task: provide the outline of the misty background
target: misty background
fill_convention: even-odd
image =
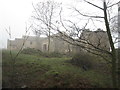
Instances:
[[[1,12],[0,19],[0,48],[7,48],[7,39],[10,39],[8,34],[7,33],[5,29],[9,29],[9,27],[10,27],[12,35],[11,39],[20,38],[25,34],[25,27],[30,25],[31,23],[31,17],[33,14],[34,8],[33,10],[32,2],[35,6],[38,2],[45,1],[43,0],[0,0],[0,14]],[[80,3],[81,0],[53,0],[60,3],[62,3],[62,6],[66,8],[69,8],[70,6],[74,6],[79,7],[79,3]],[[90,11],[91,9],[91,12],[97,12],[97,9],[94,9],[94,7],[87,5],[89,4],[83,3],[81,2],[82,3],[81,10],[85,10],[83,9]],[[100,28],[105,29],[104,24],[96,23],[96,28]],[[111,13],[116,14],[117,14],[117,9],[118,11],[117,7],[115,7],[115,11]],[[100,5],[100,3],[94,0],[93,0],[96,4],[102,7],[102,5]],[[69,11],[69,15],[70,14],[69,10],[66,9],[65,13],[63,14],[68,14]],[[30,32],[30,36],[34,36],[33,32],[31,30]],[[119,0],[111,0],[113,3],[113,1],[117,2]],[[92,30],[95,27],[91,27]],[[87,27],[90,27],[90,23],[89,26]]]

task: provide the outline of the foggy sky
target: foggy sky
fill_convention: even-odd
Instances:
[[[29,23],[30,18],[33,13],[31,12],[33,11],[32,2],[34,5],[38,2],[43,0],[0,0],[0,48],[6,48],[7,43],[7,39],[9,39],[9,36],[5,30],[6,29],[8,29],[10,25],[12,35],[12,39],[17,38],[21,38],[23,34],[24,36],[25,32],[26,23],[29,27],[30,21]],[[61,2],[65,5],[64,6],[76,4],[75,2],[82,1],[80,0],[55,0],[53,1]],[[82,3],[82,9],[87,8],[88,8],[87,10],[89,11],[90,10],[94,12],[98,9],[91,8],[93,7],[88,5],[89,4],[85,4],[83,5]],[[100,27],[98,22],[97,26],[98,24],[98,28],[102,27],[101,26]],[[32,31],[31,33],[30,31],[30,35],[33,35]],[[101,5],[100,4],[96,2],[97,5]],[[119,0],[115,0],[117,1]]]
[[[6,48],[7,42],[8,37],[9,39],[9,35],[6,33],[5,28],[8,29],[10,25],[12,36],[11,40],[12,39],[17,38],[21,38],[24,33],[25,35],[25,30],[26,24],[26,22],[29,27],[29,18],[31,17],[33,9],[32,3],[35,4],[38,2],[43,1],[41,0],[0,0],[0,48],[3,47],[1,48]],[[65,2],[63,3],[67,3],[68,1],[68,0],[56,0],[60,2],[63,1]],[[33,35],[32,31],[30,34],[31,35]],[[44,1],[46,0],[42,0]]]

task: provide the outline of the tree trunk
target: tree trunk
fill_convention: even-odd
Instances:
[[[118,88],[120,88],[120,61],[119,57],[120,53],[120,49],[118,49],[118,53],[117,57],[118,61],[118,73],[117,71],[118,75]]]
[[[50,29],[49,27],[49,31],[48,40],[48,53],[50,53]]]
[[[117,72],[117,68],[116,65],[117,67],[116,60],[116,56],[114,52],[113,51],[112,58],[112,84],[114,88],[117,88],[117,75],[116,70]]]
[[[115,89],[117,86],[117,80],[116,67],[117,63],[116,65],[116,53],[114,45],[111,34],[109,25],[107,17],[107,12],[106,1],[104,1],[104,16],[105,24],[107,32],[107,34],[108,36],[111,49],[112,57],[112,84]]]

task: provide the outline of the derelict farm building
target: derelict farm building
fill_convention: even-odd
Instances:
[[[26,48],[32,48],[37,49],[43,52],[47,52],[48,50],[48,38],[46,37],[41,37],[33,36],[29,36],[27,40],[26,40],[24,45],[23,48],[23,49]],[[69,48],[70,45],[68,45],[70,44],[58,38],[54,37],[53,36],[50,40],[50,52],[60,52],[61,53],[68,52]],[[14,40],[8,40],[7,43],[7,49],[10,50],[10,49],[13,50],[19,50],[22,46],[24,41],[24,37],[26,36],[21,37],[23,38],[17,38]]]
[[[81,37],[82,39],[86,39],[86,41],[88,41],[92,44],[103,49],[103,48],[109,51],[110,49],[110,48],[107,35],[105,31],[83,31],[82,35],[81,33]],[[48,51],[53,52],[57,52],[64,53],[71,52],[76,53],[81,51],[82,49],[80,47],[72,45],[62,39],[59,38],[55,36],[52,36],[50,40],[50,50]],[[48,39],[49,38],[45,37],[29,36],[27,40],[26,40],[24,44],[23,49],[26,48],[32,48],[37,49],[43,52],[47,52],[48,50]],[[10,49],[11,47],[11,50],[18,50],[22,47],[24,40],[25,36],[21,37],[23,38],[17,38],[14,40],[8,40],[7,45],[7,49]],[[90,47],[89,45],[86,47]]]

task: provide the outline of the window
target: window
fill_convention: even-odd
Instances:
[[[119,6],[118,11],[120,11],[120,7]]]
[[[47,45],[45,43],[43,46],[43,50],[46,51],[47,51]]]
[[[32,42],[30,42],[30,45],[32,45]]]

